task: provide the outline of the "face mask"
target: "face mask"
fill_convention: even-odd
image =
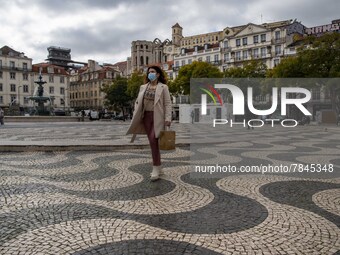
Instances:
[[[157,78],[156,73],[149,73],[148,75],[148,79],[151,81],[157,80],[155,79]]]

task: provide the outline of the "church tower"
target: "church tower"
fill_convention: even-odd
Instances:
[[[173,26],[172,27],[172,44],[176,46],[180,46],[181,40],[183,37],[182,32],[183,28],[177,23]]]

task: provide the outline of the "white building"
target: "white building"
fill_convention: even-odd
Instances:
[[[24,97],[32,95],[33,91],[31,71],[32,71],[32,59],[27,57],[23,52],[19,52],[14,50],[7,46],[5,46],[0,49],[0,107],[4,108],[8,108],[13,105],[20,106],[18,107],[24,106],[22,107],[28,106],[28,102]]]

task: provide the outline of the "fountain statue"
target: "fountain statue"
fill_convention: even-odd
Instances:
[[[34,83],[38,84],[38,86],[34,91],[33,96],[29,97],[28,98],[28,99],[33,101],[36,103],[38,103],[38,105],[35,112],[36,115],[50,115],[51,113],[51,109],[47,109],[45,106],[45,104],[48,100],[49,101],[51,106],[51,100],[50,96],[46,96],[44,93],[44,89],[43,85],[47,83],[47,82],[42,80],[42,77],[41,68],[40,66],[39,73],[39,80],[34,82]]]

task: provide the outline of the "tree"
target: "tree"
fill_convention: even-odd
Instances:
[[[115,109],[123,111],[122,112],[124,116],[124,110],[126,107],[130,107],[130,103],[132,99],[132,97],[131,96],[127,94],[127,87],[128,85],[127,78],[119,77],[117,79],[110,84],[105,84],[101,90],[106,93],[105,98],[106,102],[104,103],[107,105],[113,105]]]
[[[252,86],[253,90],[253,98],[261,94],[261,88],[264,83],[263,77],[264,78],[266,77],[267,69],[266,65],[261,61],[252,60],[248,62],[242,67],[233,67],[228,69],[224,71],[224,77],[228,78],[228,81],[236,85],[242,90],[244,94],[247,94],[247,88]],[[230,93],[228,93],[228,101],[232,102],[230,97]],[[245,103],[245,109],[249,111],[246,105],[246,100]]]
[[[198,62],[196,61],[191,64],[186,65],[180,68],[178,76],[171,84],[171,90],[174,94],[178,93],[179,94],[189,95],[190,93],[190,79],[193,78],[219,78],[223,77],[223,75],[218,68],[209,63],[205,62]]]
[[[144,80],[145,76],[142,72],[139,71],[137,72],[132,73],[131,77],[127,80],[127,95],[134,99],[137,98],[139,90],[141,85],[144,84]]]
[[[224,77],[237,78],[264,78],[266,77],[267,69],[266,65],[261,61],[257,61],[253,60],[247,63],[242,67],[234,67],[227,69],[224,73]]]
[[[308,37],[303,41],[303,45],[298,52],[297,56],[284,59],[271,71],[270,76],[276,78],[300,77],[305,78],[325,78],[340,77],[340,33],[329,33],[331,34],[326,34],[320,37]],[[320,86],[320,88],[326,88],[329,92],[333,109],[339,117],[340,107],[340,85],[337,80],[328,79],[326,84],[323,84],[324,81],[315,79],[309,79],[307,83],[305,80],[303,84],[298,85],[309,88],[312,88],[316,86]]]

